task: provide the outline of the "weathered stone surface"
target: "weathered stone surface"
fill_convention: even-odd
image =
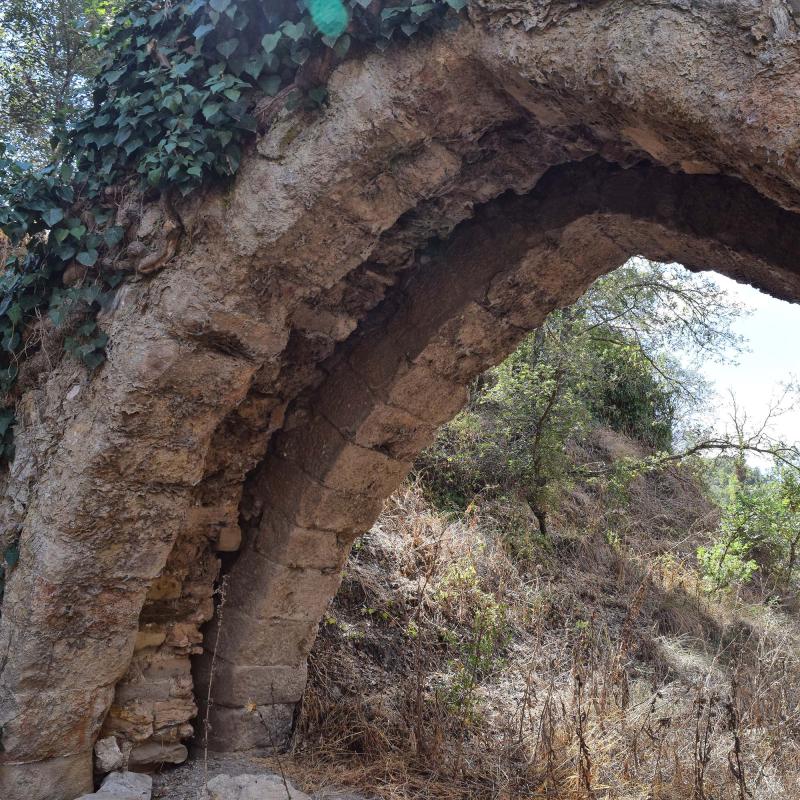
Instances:
[[[130,772],[113,772],[104,779],[100,788],[97,792],[80,796],[77,800],[150,800],[152,793],[152,778],[148,775]]]
[[[211,617],[221,552],[245,542],[238,560],[226,555],[230,589],[217,652],[234,667],[276,667],[303,662],[334,580],[292,599],[277,567],[322,574],[377,514],[382,500],[438,425],[459,409],[470,376],[498,360],[551,309],[574,299],[590,282],[634,253],[725,272],[787,299],[800,299],[800,224],[798,29],[792,16],[773,23],[778,3],[726,2],[724,8],[672,3],[475,2],[459,30],[350,61],[333,74],[326,111],[302,120],[287,113],[257,144],[229,192],[198,195],[181,208],[190,242],[157,277],[125,285],[102,320],[112,339],[108,363],[91,379],[67,359],[29,387],[18,406],[17,450],[0,507],[0,540],[21,536],[20,562],[8,580],[0,624],[0,795],[11,800],[68,800],[89,788],[91,748],[102,727],[128,743],[178,742],[194,712],[189,661],[200,649],[198,630]],[[263,745],[246,712],[246,683],[232,680],[213,746]],[[288,703],[274,706],[283,736],[292,723]]]
[[[278,617],[267,620],[252,617],[232,607],[225,610],[218,641],[215,635],[211,641],[206,642],[206,647],[210,648],[214,645],[234,663],[258,666],[280,666],[285,663],[300,663],[304,661],[313,646],[317,630],[317,624],[302,620],[282,619]],[[201,657],[204,661],[212,656],[210,649]],[[320,596],[318,601],[323,604],[323,611],[325,603]]]
[[[242,708],[238,707],[212,706],[209,715],[208,746],[214,750],[224,751],[255,750],[261,752],[267,752],[283,748],[291,732],[295,710],[295,703],[289,704],[272,704]]]
[[[121,769],[125,763],[125,757],[115,737],[111,736],[98,739],[94,746],[95,762],[95,767],[96,771],[103,774],[112,772]]]
[[[80,752],[73,755],[49,759],[44,759],[33,763],[5,764],[0,769],[0,797],[15,800],[19,798],[45,798],[57,796],[58,787],[64,784],[69,787],[69,794],[62,795],[72,800],[76,793],[92,792],[93,784],[91,753]]]
[[[292,666],[252,666],[231,664],[218,657],[214,666],[214,677],[211,684],[213,704],[225,706],[241,706],[243,697],[248,704],[253,703],[260,706],[272,704],[293,703],[301,696],[305,688],[307,675],[307,667],[305,661]],[[209,685],[210,659],[201,659],[195,672],[198,695],[205,702]]]
[[[209,780],[208,785],[210,800],[311,800],[308,795],[296,789],[291,783],[283,781],[279,776],[269,775],[241,775],[233,777],[225,775],[220,775]]]
[[[166,764],[181,764],[188,758],[188,750],[185,745],[176,742],[159,743],[155,741],[149,741],[143,744],[135,746],[132,750],[127,764],[133,768],[156,768]]]

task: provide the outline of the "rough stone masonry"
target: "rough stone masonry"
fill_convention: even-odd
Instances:
[[[10,576],[0,616],[0,796],[6,800],[69,800],[92,789],[93,747],[102,738],[101,756],[140,769],[186,758],[186,741],[203,739],[207,716],[211,748],[259,750],[286,740],[305,681],[305,660],[353,538],[367,528],[438,426],[459,410],[471,377],[504,357],[550,310],[573,301],[594,279],[636,254],[726,273],[786,299],[800,299],[799,31],[793,5],[780,0],[555,2],[476,0],[461,27],[342,64],[330,79],[330,103],[318,112],[283,112],[247,155],[234,185],[189,197],[179,209],[186,230],[176,256],[158,274],[126,282],[101,322],[111,337],[108,363],[92,378],[68,358],[27,377],[19,408],[16,458],[1,479],[0,540],[20,537],[20,562]],[[156,205],[142,209],[132,244],[157,240],[167,223]]]

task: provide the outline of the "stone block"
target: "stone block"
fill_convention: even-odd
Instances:
[[[212,706],[209,713],[209,728],[208,745],[210,749],[219,752],[227,752],[248,750],[271,751],[285,747],[291,735],[294,720],[295,704],[278,704],[274,705],[256,706],[251,710],[244,708],[230,708],[222,706]]]
[[[181,597],[182,587],[182,581],[178,576],[172,575],[161,575],[153,581],[147,592],[146,601],[179,599]]]
[[[238,525],[230,525],[220,530],[214,545],[216,552],[235,552],[240,549],[242,540],[241,530]]]
[[[275,562],[250,549],[236,564],[230,575],[228,606],[259,620],[275,617],[290,620],[304,621],[315,626],[323,611],[338,589],[341,579],[339,566],[325,572],[312,568],[291,567]]]
[[[111,736],[99,739],[94,745],[95,762],[95,770],[103,774],[112,772],[121,768],[124,763],[124,755],[118,744],[116,737]]]
[[[292,666],[248,666],[230,663],[218,657],[214,665],[214,676],[211,685],[211,697],[213,704],[234,707],[243,707],[251,702],[261,705],[298,702],[302,697],[307,682],[307,667],[305,662]],[[210,657],[197,660],[195,671],[196,684],[198,696],[204,701],[208,693],[211,663]]]
[[[336,364],[335,371],[320,388],[315,410],[333,424],[348,441],[365,448],[376,448],[396,459],[413,459],[419,451],[429,444],[436,429],[407,411],[388,405],[370,391],[362,379],[346,361]]]
[[[150,800],[152,793],[152,777],[144,774],[131,772],[113,772],[104,779],[100,788],[97,792],[80,796],[77,800]]]
[[[299,567],[312,568],[324,571],[340,570],[346,560],[350,547],[350,537],[327,531],[311,530],[293,524],[281,513],[273,509],[265,512],[258,532],[254,539],[253,545],[255,550],[272,561],[290,567]]]
[[[146,624],[137,631],[134,650],[139,651],[148,648],[154,648],[164,643],[166,636],[164,629],[159,626],[152,624]]]
[[[269,462],[262,486],[264,493],[265,508],[274,507],[300,527],[341,532],[361,533],[369,529],[379,514],[382,505],[383,497],[363,495],[334,490],[315,481],[293,462],[273,457]]]
[[[406,411],[386,404],[381,403],[375,405],[368,416],[363,420],[354,435],[354,441],[361,446],[370,447],[379,447],[393,457],[400,460],[412,460],[434,440],[436,427],[428,424]]]
[[[149,741],[134,747],[129,757],[129,767],[138,768],[144,768],[157,767],[163,764],[179,764],[185,762],[188,756],[188,751],[185,745],[176,742],[164,743]]]
[[[174,697],[167,700],[158,701],[153,704],[153,724],[156,735],[169,728],[177,727],[195,717],[197,713],[196,705],[191,694],[186,697]]]
[[[379,451],[357,445],[345,439],[339,431],[323,417],[317,414],[304,423],[279,436],[275,450],[283,458],[295,462],[310,476],[328,488],[357,494],[386,496],[404,479],[410,467],[409,463],[398,461]]]
[[[390,404],[402,408],[430,425],[437,426],[451,419],[466,403],[468,395],[467,387],[447,381],[423,363],[414,363],[402,374],[397,376],[387,391],[387,399]]]
[[[91,792],[93,787],[92,758],[91,749],[81,753],[29,763],[13,764],[0,762],[0,798],[15,800],[72,800],[83,793]]]
[[[316,410],[335,426],[344,436],[351,439],[362,423],[364,419],[368,417],[375,405],[379,402],[371,392],[359,374],[355,372],[347,361],[341,360],[336,363],[334,371],[319,389],[316,402]]]
[[[153,735],[153,711],[151,702],[140,699],[138,692],[131,692],[133,699],[123,705],[112,705],[103,723],[102,735],[107,736],[111,735],[116,736],[126,741],[144,741]]]
[[[228,662],[262,666],[277,666],[304,662],[310,651],[317,634],[318,621],[310,622],[275,618],[267,620],[258,620],[234,608],[225,608],[223,616],[223,620],[217,645],[217,650]],[[213,647],[214,637],[205,644],[206,648]]]

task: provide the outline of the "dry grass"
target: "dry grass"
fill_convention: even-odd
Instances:
[[[597,489],[577,488],[558,521],[552,542],[536,541],[529,511],[512,503],[479,503],[455,520],[429,507],[418,486],[407,486],[390,500],[380,520],[354,549],[341,590],[329,612],[310,661],[311,677],[292,753],[283,765],[290,777],[306,786],[341,785],[378,798],[540,798],[616,800],[780,800],[800,798],[800,626],[795,616],[746,596],[711,600],[700,592],[691,557],[714,512],[690,479],[676,472],[663,480],[640,480],[632,489],[625,525],[608,538],[608,504]]]

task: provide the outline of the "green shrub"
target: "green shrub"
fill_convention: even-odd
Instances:
[[[800,482],[794,470],[785,469],[772,476],[753,483],[734,477],[731,489],[731,498],[724,509],[717,536],[708,547],[699,547],[697,554],[701,569],[710,589],[717,590],[749,582],[758,571],[776,587],[788,587],[793,583],[800,542]]]

